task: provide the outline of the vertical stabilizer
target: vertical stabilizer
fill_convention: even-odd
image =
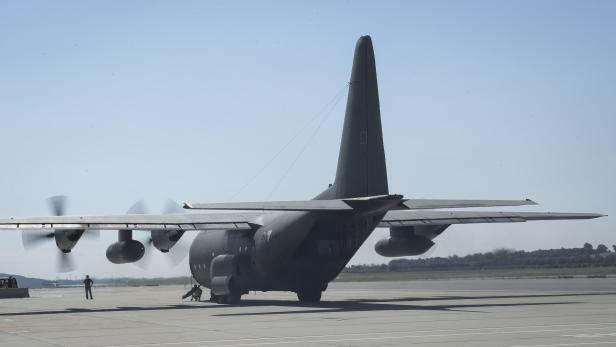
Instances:
[[[370,36],[361,36],[356,45],[346,109],[344,125],[335,180],[330,192],[332,198],[345,198],[380,195],[388,194],[387,174],[383,142],[374,52]]]

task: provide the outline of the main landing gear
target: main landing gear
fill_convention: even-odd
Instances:
[[[223,304],[232,305],[239,304],[241,301],[241,294],[237,293],[232,293],[225,295],[216,295],[212,293],[211,292],[210,302],[214,302],[219,304]]]
[[[325,285],[322,287],[310,287],[302,288],[296,291],[299,302],[304,303],[316,303],[320,302],[322,296],[322,292],[328,287]],[[242,294],[247,294],[246,292],[240,293],[235,291],[231,291],[230,293],[223,295],[216,295],[210,291],[210,302],[214,302],[220,304],[235,305],[240,303]]]
[[[303,303],[316,303],[320,301],[321,300],[322,290],[319,288],[305,288],[297,291],[297,296],[300,302]]]

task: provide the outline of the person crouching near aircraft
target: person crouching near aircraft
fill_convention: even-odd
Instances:
[[[92,293],[92,289],[93,281],[89,276],[90,275],[86,275],[86,277],[83,282],[85,287],[86,299],[93,299]]]
[[[187,293],[182,296],[182,299],[187,299],[185,298],[191,297],[191,301],[201,301],[202,290],[200,285],[195,284]]]
[[[202,290],[200,284],[193,293],[192,296],[191,300],[198,301],[200,302],[201,300]]]

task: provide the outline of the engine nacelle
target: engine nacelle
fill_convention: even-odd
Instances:
[[[143,257],[145,253],[145,249],[144,245],[140,242],[135,240],[123,240],[112,244],[108,247],[106,252],[106,256],[108,260],[115,264],[120,264],[131,263],[135,262],[139,260]]]
[[[380,240],[375,245],[375,249],[378,254],[382,256],[389,257],[412,256],[423,254],[436,244],[429,239],[421,236],[411,235],[402,237],[392,237]]]
[[[152,242],[155,248],[164,253],[168,252],[180,239],[185,232],[182,230],[152,230],[151,233]]]
[[[77,243],[83,234],[85,230],[54,230],[54,238],[57,246],[61,251],[68,254]]]

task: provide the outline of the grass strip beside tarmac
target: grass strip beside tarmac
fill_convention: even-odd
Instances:
[[[587,277],[591,278],[598,277],[616,277],[616,267],[585,267],[581,268],[539,268],[517,269],[507,269],[449,270],[429,270],[402,272],[376,272],[354,273],[341,273],[335,281],[342,282],[387,281],[437,280],[449,279],[472,278],[562,278]]]

